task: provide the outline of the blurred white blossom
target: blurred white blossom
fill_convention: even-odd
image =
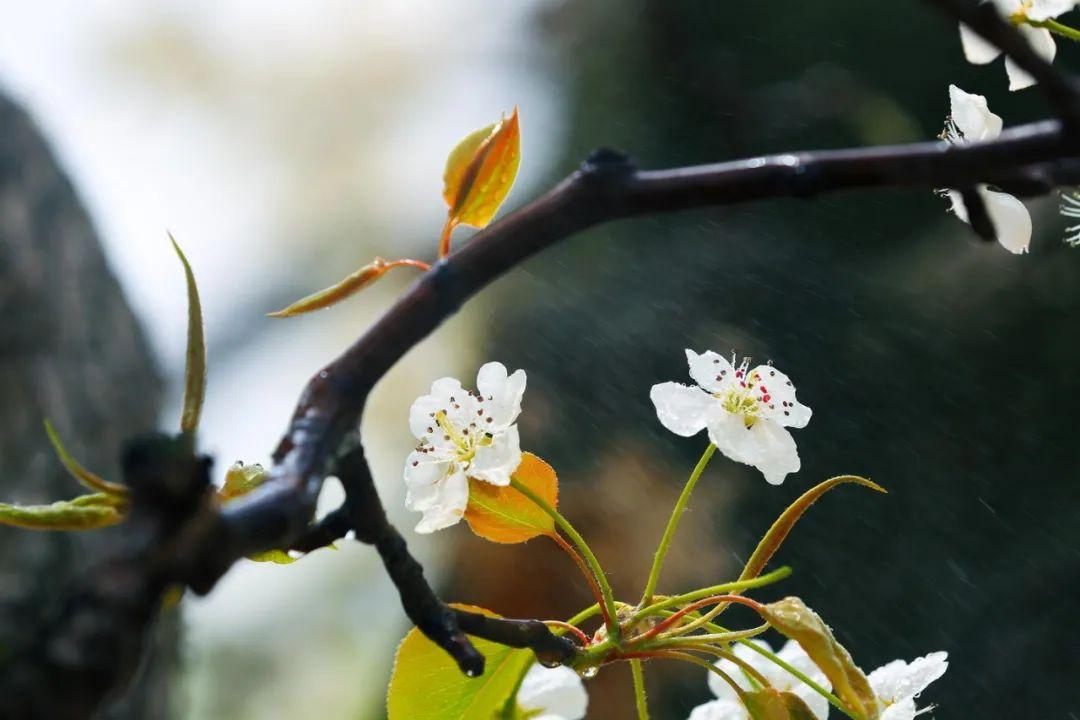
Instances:
[[[576,672],[566,667],[547,668],[535,663],[526,674],[518,691],[517,704],[529,720],[579,720],[584,717],[587,709],[588,699],[584,684]]]
[[[686,352],[690,374],[697,386],[690,386],[669,382],[653,386],[650,395],[661,423],[674,433],[688,438],[706,428],[710,439],[720,451],[733,460],[756,467],[770,484],[781,484],[787,474],[799,471],[800,461],[795,443],[786,427],[803,428],[811,418],[811,410],[796,400],[794,387],[787,376],[770,365],[761,365],[749,370],[749,362],[746,358],[737,366],[711,350],[699,355],[688,348]]]
[[[424,514],[415,531],[422,533],[430,533],[457,523],[463,515],[468,501],[470,478],[501,486],[507,486],[521,459],[518,430],[516,424],[526,383],[526,373],[520,369],[510,375],[502,363],[490,362],[480,368],[477,378],[477,391],[466,391],[457,379],[443,377],[432,384],[430,393],[417,399],[410,408],[410,430],[420,442],[407,458],[403,475],[407,486],[406,507]]]

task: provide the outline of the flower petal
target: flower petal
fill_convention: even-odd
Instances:
[[[791,435],[786,429],[767,419],[761,419],[751,428],[750,433],[759,445],[760,453],[754,465],[761,471],[768,483],[776,485],[783,483],[786,475],[797,472],[801,466],[795,442]]]
[[[1002,118],[989,110],[987,101],[984,96],[966,92],[954,85],[949,85],[950,101],[950,118],[962,135],[965,142],[978,142],[992,139],[1000,135],[1003,125]]]
[[[710,408],[707,418],[707,426],[709,438],[726,457],[741,463],[756,466],[761,454],[759,443],[745,423],[743,416],[728,413],[717,404]],[[772,421],[760,420],[757,424]]]
[[[672,382],[653,385],[650,393],[650,397],[656,409],[658,419],[669,430],[680,436],[689,437],[705,428],[707,415],[711,407],[718,404],[715,399],[699,388],[687,386]]]
[[[405,477],[407,488],[405,504],[408,509],[424,513],[415,529],[419,533],[430,533],[458,523],[463,515],[468,499],[468,482],[464,473],[455,463],[432,461],[426,454],[415,451],[406,460]]]
[[[727,699],[721,699],[708,702],[694,708],[687,720],[749,720],[749,714],[745,707],[738,701]],[[715,677],[720,678],[710,672],[710,678]]]
[[[507,429],[493,436],[490,445],[481,445],[477,447],[475,455],[467,470],[470,477],[499,486],[509,485],[511,475],[521,463],[521,452],[517,425],[512,425]]]
[[[918,713],[914,700],[908,699],[885,708],[879,717],[879,720],[914,720]]]
[[[762,365],[753,369],[749,375],[754,388],[754,395],[759,398],[763,408],[762,415],[782,426],[800,428],[805,427],[811,418],[812,412],[810,408],[798,402],[795,396],[795,388],[788,376],[770,365]]]
[[[985,40],[979,35],[964,24],[960,24],[960,37],[964,55],[967,61],[973,64],[986,64],[991,62],[1002,53],[999,49]]]
[[[741,643],[734,646],[733,654],[770,678],[769,674],[774,667],[782,671],[764,656]],[[722,700],[738,701],[738,696],[734,690],[725,680],[715,673],[709,672],[707,680],[710,689],[716,697]],[[750,690],[754,689],[746,675],[745,671],[732,661],[725,659],[716,661],[715,666],[732,677],[739,686],[745,690]],[[754,639],[749,642],[771,653],[772,647],[764,640]]]
[[[900,660],[895,660],[875,670],[868,676],[868,680],[875,694],[887,704],[893,704],[916,697],[931,683],[942,676],[948,668],[947,652],[939,651],[914,660],[910,663]]]
[[[772,665],[780,672],[780,677],[770,678],[777,689],[793,693],[804,701],[815,717],[825,720],[829,711],[829,703],[827,699],[793,675],[778,666]],[[831,690],[831,684],[825,674],[813,661],[799,643],[789,639],[782,649],[777,653],[779,657],[827,690]]]
[[[1032,223],[1030,214],[1022,202],[1012,195],[987,189],[984,185],[978,187],[994,226],[999,243],[1013,254],[1023,254],[1028,252],[1032,231]]]
[[[686,349],[685,353],[688,361],[690,375],[700,387],[711,393],[720,392],[724,390],[735,382],[733,369],[729,361],[713,351],[707,351],[699,355],[692,350]]]
[[[1043,28],[1034,28],[1029,25],[1020,25],[1016,28],[1023,34],[1037,54],[1049,62],[1054,59],[1056,52],[1056,45],[1050,32]],[[1015,91],[1027,88],[1037,84],[1032,76],[1015,64],[1008,56],[1005,63],[1008,76],[1010,81],[1009,90]]]
[[[481,396],[476,407],[477,411],[483,410],[483,416],[489,428],[502,429],[516,421],[521,409],[521,402],[526,385],[526,373],[521,369],[508,376],[506,367],[500,362],[488,362],[480,368],[477,378],[477,390]]]
[[[1073,9],[1077,3],[1076,0],[1032,0],[1030,7],[1026,11],[1027,18],[1037,22],[1055,18]]]
[[[537,720],[579,720],[584,717],[587,709],[588,697],[584,685],[576,672],[566,667],[545,668],[538,664],[534,664],[525,675],[517,694],[517,702],[530,718]]]

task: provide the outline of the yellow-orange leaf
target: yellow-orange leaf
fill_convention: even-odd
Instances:
[[[269,313],[268,316],[278,318],[289,317],[327,308],[358,292],[378,279],[392,268],[406,266],[415,267],[425,271],[431,268],[427,263],[411,259],[401,259],[391,262],[377,256],[374,261],[351,274],[338,283],[308,296],[279,311]]]
[[[464,516],[473,532],[479,536],[494,542],[510,544],[524,542],[540,535],[554,534],[554,520],[519,491],[509,486],[500,487],[482,481],[470,480],[469,500]],[[514,479],[526,486],[553,507],[557,506],[558,494],[558,480],[553,468],[537,456],[527,452],[522,454],[521,464],[513,474]]]
[[[457,225],[464,224],[482,228],[490,222],[507,196],[514,182],[520,162],[520,130],[517,107],[510,117],[469,134],[449,154],[444,175],[444,199],[450,209],[440,245],[440,258],[448,254],[450,234]]]
[[[218,497],[221,502],[227,502],[244,495],[261,485],[270,474],[260,463],[246,465],[238,460],[227,470],[223,486],[218,491]]]

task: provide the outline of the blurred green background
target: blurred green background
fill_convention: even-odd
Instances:
[[[951,669],[926,695],[938,718],[1080,718],[1076,618],[1080,608],[1080,452],[1077,441],[1080,255],[1064,246],[1054,199],[1031,201],[1036,231],[1030,256],[1016,257],[976,240],[931,192],[920,189],[859,192],[804,201],[787,200],[609,224],[549,250],[500,280],[409,356],[382,384],[365,416],[364,432],[385,500],[404,529],[417,520],[401,508],[400,464],[408,448],[407,406],[434,378],[449,374],[468,380],[487,358],[528,371],[521,441],[560,471],[563,507],[611,570],[616,593],[629,599],[640,587],[669,509],[705,440],[676,438],[658,425],[647,395],[652,383],[686,379],[684,347],[769,358],[792,377],[815,418],[796,434],[804,469],[776,489],[748,468],[718,458],[707,472],[678,536],[661,588],[686,589],[731,578],[776,514],[810,485],[841,472],[868,475],[891,490],[886,498],[844,487],[814,507],[777,558],[796,574],[765,597],[797,593],[826,618],[863,668],[947,649]],[[438,3],[190,3],[12,4],[0,29],[0,82],[35,113],[83,192],[115,266],[174,384],[182,366],[183,294],[163,237],[167,226],[185,243],[204,289],[212,369],[204,441],[220,462],[265,460],[305,378],[365,328],[410,281],[404,272],[341,308],[298,321],[270,322],[261,315],[380,255],[430,257],[441,222],[440,179],[444,155],[459,137],[519,103],[524,135],[522,174],[507,207],[523,203],[572,169],[594,146],[617,146],[647,168],[723,160],[777,151],[919,140],[936,137],[946,116],[949,83],[984,95],[1010,125],[1046,112],[1037,90],[1008,94],[1003,67],[964,64],[955,27],[918,2],[715,3],[663,0]],[[348,547],[286,567],[242,566],[208,600],[185,600],[185,666],[176,714],[191,718],[379,718],[394,645],[407,629],[387,580],[366,548]],[[406,531],[446,597],[521,616],[565,617],[589,602],[588,590],[553,546],[495,547],[472,537],[463,526],[426,539]],[[682,718],[709,696],[702,670],[652,664],[646,670],[656,718]],[[589,682],[593,718],[631,717],[629,672],[616,666]],[[1075,68],[1077,48],[1061,47],[1058,63]]]

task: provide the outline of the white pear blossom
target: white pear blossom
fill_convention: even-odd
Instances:
[[[947,652],[939,651],[914,660],[909,663],[899,660],[892,661],[869,674],[868,679],[872,689],[884,708],[879,720],[910,720],[932,708],[917,709],[915,699],[929,684],[943,675],[948,667]]]
[[[950,117],[946,124],[944,138],[955,146],[994,139],[1001,133],[1003,122],[999,116],[990,111],[985,96],[967,93],[954,85],[950,85]],[[1032,231],[1032,222],[1029,212],[1020,200],[1009,194],[989,189],[985,184],[976,185],[976,191],[982,199],[994,227],[997,238],[1001,245],[1014,254],[1022,254],[1028,252]],[[947,194],[952,203],[951,210],[962,221],[969,222],[969,215],[960,193],[950,189]]]
[[[829,705],[825,698],[786,670],[752,649],[741,644],[734,648],[734,654],[760,672],[777,691],[792,693],[803,700],[816,718],[823,720],[827,717]],[[749,720],[749,713],[739,700],[735,690],[716,674],[710,672],[708,678],[709,688],[719,698],[694,708],[688,720]],[[831,685],[825,675],[797,642],[789,640],[777,654],[782,659],[827,690],[831,690]],[[732,661],[723,659],[716,663],[717,667],[729,675],[742,688],[749,691],[754,689],[745,671]],[[770,646],[765,641],[753,640],[755,644],[771,652]]]
[[[405,462],[404,477],[407,488],[406,507],[424,514],[415,531],[422,533],[430,533],[457,523],[463,515],[468,501],[470,478],[500,486],[508,485],[521,460],[518,430],[516,424],[526,383],[525,371],[520,370],[508,375],[505,365],[491,361],[480,368],[477,378],[477,392],[466,391],[457,379],[443,377],[432,384],[430,394],[418,398],[411,407],[409,421],[411,430],[420,443]]]
[[[1073,190],[1061,194],[1061,200],[1060,211],[1063,217],[1074,219],[1080,218],[1080,192]],[[1067,245],[1074,248],[1080,247],[1080,224],[1067,226],[1064,240]]]
[[[761,365],[749,370],[749,359],[744,359],[738,366],[711,350],[699,355],[688,348],[686,352],[690,374],[698,386],[690,386],[669,382],[653,386],[650,395],[661,423],[674,433],[688,438],[706,428],[709,438],[723,454],[736,461],[756,467],[770,484],[781,484],[786,475],[800,470],[800,461],[795,443],[787,427],[803,428],[809,422],[812,410],[796,401],[794,387],[786,375],[770,365]]]
[[[564,666],[547,668],[535,663],[526,674],[518,691],[516,700],[519,707],[530,720],[579,720],[585,716],[588,702],[587,692],[582,681],[576,672]]]
[[[1013,21],[1035,51],[1047,61],[1052,61],[1056,53],[1056,46],[1049,29],[1032,27],[1024,20],[1039,22],[1055,18],[1071,10],[1077,4],[1077,0],[991,0],[1001,15],[1008,20]],[[960,36],[964,54],[967,60],[974,64],[988,64],[1002,53],[997,47],[989,43],[968,27],[960,24]],[[1014,91],[1030,87],[1036,83],[1035,79],[1016,65],[1010,58],[1006,58],[1006,69],[1010,82],[1009,89]]]

